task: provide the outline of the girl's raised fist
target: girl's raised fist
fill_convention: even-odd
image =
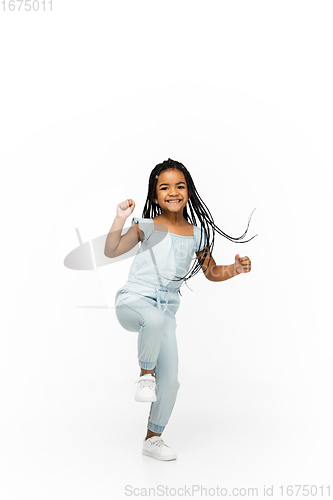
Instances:
[[[132,199],[128,199],[118,204],[116,209],[117,213],[117,217],[123,219],[127,219],[133,211],[135,207],[135,203]]]

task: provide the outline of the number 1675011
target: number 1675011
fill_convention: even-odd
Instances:
[[[15,12],[22,11],[52,11],[52,0],[1,0],[2,8],[3,11],[17,11]]]

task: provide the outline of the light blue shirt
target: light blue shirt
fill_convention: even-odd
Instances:
[[[177,292],[185,280],[171,281],[172,279],[184,277],[193,264],[193,257],[197,258],[195,252],[201,251],[205,247],[207,240],[204,231],[202,231],[202,241],[200,246],[201,229],[193,225],[194,236],[183,236],[168,232],[164,232],[155,230],[154,222],[152,218],[141,218],[133,217],[131,224],[138,223],[140,228],[144,234],[144,240],[141,241],[140,248],[134,259],[129,272],[128,279],[133,280],[138,279],[155,286],[162,285],[166,287],[171,291]]]

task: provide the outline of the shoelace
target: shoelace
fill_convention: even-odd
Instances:
[[[166,446],[162,438],[158,440],[157,440],[153,443],[151,444],[153,444],[160,447],[160,446],[164,446],[164,445]]]
[[[139,386],[140,390],[144,387],[148,386],[149,387],[153,389],[155,389],[155,380],[147,379],[140,380],[140,378],[139,378],[134,382],[137,383],[139,382]]]

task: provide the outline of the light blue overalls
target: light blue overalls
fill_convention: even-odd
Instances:
[[[178,281],[169,280],[183,277],[193,264],[194,253],[204,248],[206,239],[203,231],[202,242],[199,249],[201,230],[197,226],[193,226],[194,236],[183,236],[155,230],[152,218],[132,218],[132,224],[138,223],[145,236],[135,257],[129,272],[128,278],[124,286],[117,291],[115,299],[116,316],[122,327],[129,331],[138,332],[138,341],[137,345],[139,366],[145,369],[155,369],[156,389],[157,400],[151,404],[147,427],[153,432],[162,433],[170,418],[176,399],[178,389],[180,385],[178,381],[178,356],[176,336],[176,320],[175,316],[180,304],[178,291],[184,280]]]

